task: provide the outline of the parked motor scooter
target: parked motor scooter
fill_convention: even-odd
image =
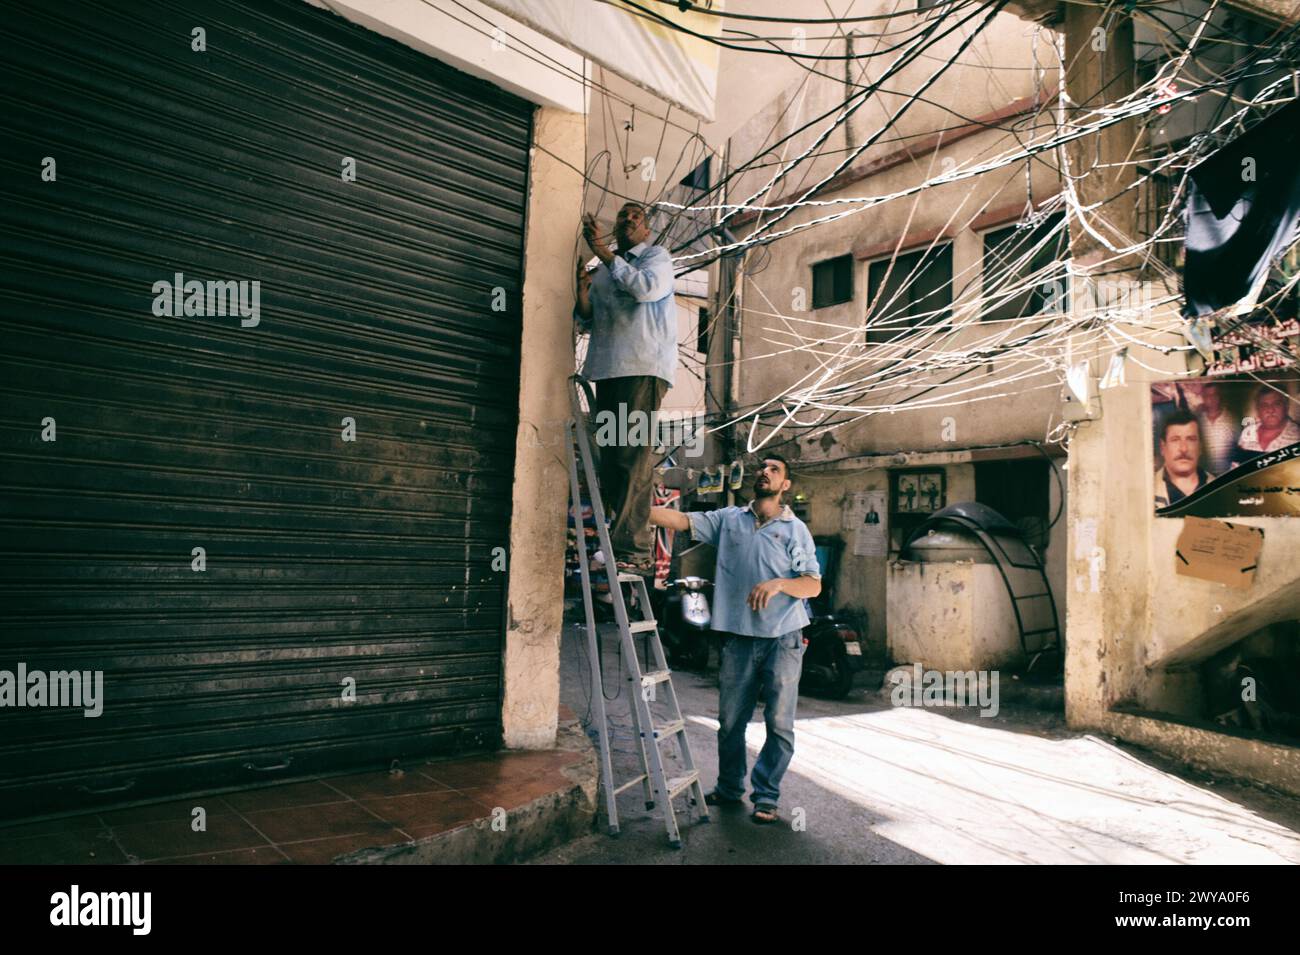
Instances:
[[[843,543],[835,537],[817,537],[814,541],[822,574],[823,587],[819,596],[808,601],[810,622],[803,632],[805,646],[799,692],[835,699],[843,699],[851,690],[855,674],[864,667],[865,633],[861,633],[841,616],[835,614],[832,583]]]
[[[845,698],[852,688],[855,674],[862,669],[863,637],[846,622],[831,614],[814,616],[809,626],[804,629],[805,648],[799,692],[835,699]]]
[[[657,587],[651,578],[646,581],[651,606],[649,610],[658,624],[659,635],[670,665],[684,669],[702,670],[708,667],[712,646],[719,642],[711,627],[712,617],[708,593],[713,587],[712,581],[697,571],[711,572],[717,553],[711,545],[696,543],[681,549],[671,557],[670,573],[682,575],[668,579],[664,587]],[[596,593],[593,608],[598,624],[614,621],[612,602],[606,586],[605,593]],[[624,593],[634,602],[636,598],[634,588],[627,588]],[[641,618],[629,605],[629,617],[636,620]],[[603,575],[597,574],[597,588]]]
[[[664,589],[651,589],[651,600],[654,616],[658,622],[661,639],[671,664],[690,670],[702,670],[707,668],[712,644],[715,639],[711,629],[711,611],[708,594],[713,582],[701,577],[690,576],[669,581]]]

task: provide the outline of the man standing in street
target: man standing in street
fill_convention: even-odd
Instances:
[[[666,508],[652,508],[650,518],[653,524],[691,533],[694,540],[712,544],[718,549],[712,627],[722,636],[718,743],[719,778],[715,790],[705,798],[708,805],[742,805],[746,764],[745,732],[758,698],[764,701],[766,737],[750,778],[754,823],[777,823],[780,783],[793,755],[795,716],[803,652],[802,630],[810,622],[803,602],[821,592],[820,569],[810,531],[780,499],[791,483],[787,461],[778,455],[768,455],[754,480],[754,498],[748,506],[686,513]]]
[[[584,217],[583,236],[600,263],[590,274],[582,263],[578,265],[576,319],[591,335],[583,375],[596,384],[596,406],[591,412],[599,419],[610,415],[623,425],[613,432],[630,437],[637,417],[654,421],[665,394],[672,385],[677,359],[677,325],[672,258],[665,248],[651,244],[645,208],[632,201],[620,208],[615,225],[615,251],[609,249],[590,214]],[[653,531],[648,523],[651,501],[655,428],[641,427],[634,431],[642,438],[600,447],[599,479],[606,515],[613,513],[610,536],[618,569],[653,575]]]

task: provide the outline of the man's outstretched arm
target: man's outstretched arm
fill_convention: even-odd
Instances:
[[[684,532],[690,530],[690,521],[686,514],[674,509],[662,507],[651,507],[650,512],[650,523],[656,526],[665,527],[675,531]]]

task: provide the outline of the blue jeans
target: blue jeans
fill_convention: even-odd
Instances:
[[[743,797],[746,766],[745,732],[761,691],[765,709],[766,739],[751,774],[752,801],[756,806],[775,808],[778,804],[780,783],[791,760],[794,748],[794,724],[803,651],[802,632],[797,630],[773,638],[726,634],[722,636],[720,679],[718,746],[719,768],[717,792],[726,799]]]

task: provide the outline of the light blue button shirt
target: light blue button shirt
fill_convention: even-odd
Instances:
[[[653,376],[664,380],[672,387],[677,361],[677,319],[674,292],[675,279],[671,256],[664,247],[639,243],[626,252],[629,261],[617,255],[608,265],[600,264],[592,274],[591,297],[593,316],[590,326],[583,326],[592,333],[582,374],[591,381],[630,376]]]
[[[778,577],[821,576],[814,542],[807,527],[786,505],[774,519],[760,525],[750,507],[732,507],[706,512],[687,512],[693,539],[717,547],[717,565],[712,612],[713,630],[758,637],[775,637],[808,626],[809,620],[803,600],[783,593],[773,595],[763,611],[753,611],[747,604],[747,596],[757,584]]]

